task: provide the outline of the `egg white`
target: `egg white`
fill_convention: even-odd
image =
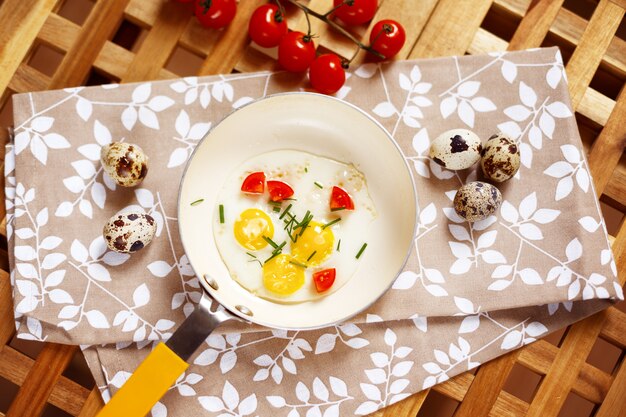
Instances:
[[[224,223],[220,223],[219,210],[215,209],[214,228],[214,238],[219,252],[233,279],[253,294],[272,301],[283,303],[296,303],[314,300],[332,293],[340,288],[354,275],[362,259],[367,256],[367,249],[358,260],[356,256],[364,243],[377,238],[368,234],[368,225],[377,215],[374,204],[368,192],[365,177],[353,165],[305,152],[293,150],[281,150],[261,154],[247,161],[233,171],[226,180],[215,204],[224,206]],[[293,294],[285,296],[268,291],[263,284],[261,263],[271,257],[273,248],[269,245],[257,251],[247,250],[238,243],[233,233],[234,223],[240,213],[249,208],[257,208],[268,214],[274,225],[273,241],[279,244],[286,240],[282,253],[290,254],[292,242],[284,228],[284,219],[278,218],[289,204],[293,206],[288,210],[301,221],[308,209],[313,215],[313,221],[325,224],[337,218],[342,220],[330,226],[334,236],[334,248],[332,254],[319,266],[305,269],[305,284]],[[241,184],[248,174],[259,171],[265,172],[267,180],[279,180],[288,183],[294,190],[293,200],[282,202],[280,212],[274,212],[267,190],[261,195],[252,195],[241,192]],[[336,185],[347,191],[353,200],[356,209],[331,212],[329,206],[331,190]],[[313,272],[328,268],[336,268],[336,279],[332,287],[326,292],[318,293],[312,279]],[[251,257],[247,252],[254,254],[256,258]],[[337,251],[339,239],[341,245]]]

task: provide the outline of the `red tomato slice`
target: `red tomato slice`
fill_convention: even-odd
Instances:
[[[241,191],[252,194],[261,194],[264,192],[265,176],[264,172],[255,172],[248,175],[244,180],[241,187]]]
[[[332,189],[330,200],[330,210],[344,209],[349,210],[354,210],[354,204],[349,194],[344,190],[339,187],[335,186]]]
[[[268,193],[269,191],[271,201],[279,202],[285,199],[290,197],[294,195],[294,190],[286,183],[281,181],[271,180],[267,181]]]
[[[321,293],[327,291],[333,284],[335,280],[336,272],[336,268],[327,269],[313,273],[313,280],[315,284],[317,292]]]

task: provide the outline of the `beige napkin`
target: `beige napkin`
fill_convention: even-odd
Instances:
[[[368,311],[343,325],[312,332],[272,331],[241,323],[209,338],[194,358],[193,365],[152,412],[155,416],[196,415],[340,415],[369,413],[591,314],[622,298],[606,233],[570,105],[561,57],[556,47],[519,52],[364,65],[355,69],[337,95],[370,113],[392,133],[414,171],[420,208],[415,248],[406,267],[389,292]],[[168,337],[198,301],[202,292],[179,242],[176,215],[177,186],[186,161],[200,138],[234,108],[267,94],[306,87],[307,80],[290,74],[266,72],[61,90],[14,96],[15,140],[7,149],[6,189],[18,337],[86,345],[85,354],[105,397],[120,386],[157,340]],[[458,186],[477,177],[476,168],[460,172],[445,170],[427,160],[429,142],[446,129],[468,127],[484,138],[501,129],[519,140],[523,165],[517,177],[501,186],[504,202],[498,215],[471,225],[456,217],[450,203]],[[132,257],[107,251],[101,236],[102,225],[113,213],[127,206],[140,206],[155,218],[159,227],[153,243]],[[138,189],[116,189],[98,164],[100,146],[119,139],[139,144],[150,155],[150,173]]]

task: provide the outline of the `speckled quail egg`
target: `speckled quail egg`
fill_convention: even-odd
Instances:
[[[475,164],[480,158],[482,147],[480,138],[474,133],[466,129],[454,129],[445,132],[440,135],[432,142],[429,155],[432,160],[445,168],[452,170],[460,170],[468,168]]]
[[[125,187],[131,187],[139,184],[146,177],[148,170],[148,158],[144,152],[138,145],[122,142],[114,142],[102,147],[101,152],[101,162],[106,173],[119,185]]]
[[[470,222],[478,221],[486,218],[497,210],[500,206],[502,202],[502,196],[499,190],[494,186],[487,183],[477,181],[468,183],[461,187],[457,192],[454,199],[454,208],[458,215]]]
[[[500,132],[491,136],[483,148],[482,154],[481,165],[485,177],[496,182],[502,182],[507,180],[514,176],[520,167],[520,150],[516,143],[505,134]]]
[[[141,211],[135,210],[116,214],[110,218],[104,227],[103,233],[107,246],[112,250],[117,252],[130,253],[138,251],[148,245],[152,240],[156,231],[156,223],[153,217]]]

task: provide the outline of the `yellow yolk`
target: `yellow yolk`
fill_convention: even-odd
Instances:
[[[285,254],[280,254],[266,262],[263,266],[263,284],[267,290],[282,295],[289,295],[294,293],[304,285],[305,277],[304,268],[290,263],[292,256]]]
[[[236,220],[234,224],[234,235],[238,243],[245,248],[251,250],[258,250],[263,248],[269,244],[262,236],[265,236],[271,239],[274,234],[274,226],[269,216],[261,210],[252,208],[242,212]]]
[[[334,236],[330,228],[323,228],[323,224],[317,222],[311,221],[301,236],[298,236],[297,241],[291,245],[291,250],[294,260],[308,266],[317,266],[324,262],[332,253],[334,248]],[[300,233],[302,229],[299,228],[294,231],[295,236]]]

